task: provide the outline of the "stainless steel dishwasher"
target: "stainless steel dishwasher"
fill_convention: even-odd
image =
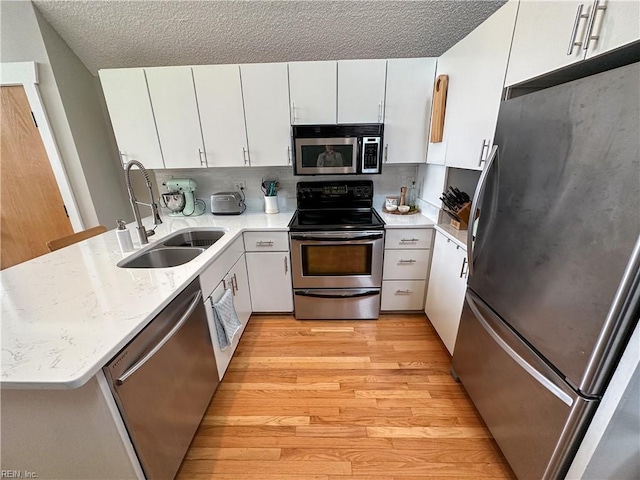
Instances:
[[[197,279],[184,290],[103,369],[105,373],[147,479],[152,480],[174,478],[198,426],[219,383],[216,363],[199,284]]]

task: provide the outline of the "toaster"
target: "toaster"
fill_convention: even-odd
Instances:
[[[243,195],[238,192],[218,192],[211,195],[211,212],[215,215],[238,215],[244,212],[246,208]]]

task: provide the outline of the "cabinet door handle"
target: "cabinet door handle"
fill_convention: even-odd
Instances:
[[[286,256],[284,258],[284,270],[285,276],[288,272],[288,260]]]
[[[243,160],[245,165],[247,165],[248,161],[248,153],[249,153],[247,149],[243,147],[242,149],[243,155]]]
[[[291,106],[292,120],[292,124],[295,124],[298,118],[296,112],[295,102],[292,102]]]
[[[403,238],[400,240],[400,244],[411,243],[415,243],[419,241],[419,239],[414,239],[416,238],[407,239]]]
[[[292,163],[291,148],[290,146],[287,146],[287,154],[288,164],[290,165]]]
[[[576,42],[576,38],[581,18],[587,18],[588,15],[582,13],[584,5],[580,4],[577,8],[577,10],[572,32],[570,37],[570,41],[567,53],[568,56],[572,55],[574,47],[580,47],[582,44],[582,42]]]
[[[237,277],[235,273],[234,274],[231,278],[231,281],[233,292],[234,297],[238,291],[238,288]]]
[[[396,289],[395,295],[411,295],[413,292],[410,290],[409,289],[403,290],[398,289],[397,291]]]
[[[459,277],[462,278],[465,273],[465,267],[467,263],[467,257],[463,258],[463,261]]]
[[[485,153],[485,147],[488,150],[490,143],[487,139],[483,139],[483,141],[480,155],[478,165],[479,168],[481,166],[482,162],[486,161]]]
[[[268,241],[257,241],[256,244],[257,247],[269,247],[273,246],[274,242],[270,240]]]
[[[412,259],[407,260],[401,259],[398,261],[398,265],[403,265],[416,263],[416,260]]]
[[[595,0],[589,17],[588,24],[584,41],[582,47],[585,51],[588,49],[589,45],[592,40],[596,41],[599,39],[599,35],[592,35],[595,23],[596,16],[599,9],[600,10],[605,11],[607,7],[604,5],[599,5],[599,0]]]
[[[208,167],[208,162],[206,156],[206,151],[205,153],[202,149],[198,148],[199,157],[201,166],[206,167]],[[203,157],[203,153],[204,155],[204,160]]]
[[[382,123],[383,115],[383,102],[382,99],[379,103],[378,110],[378,123]]]
[[[124,159],[125,154],[123,153],[120,150],[118,151],[120,160],[123,167],[124,168],[126,168],[126,163],[127,163]]]
[[[386,144],[384,150],[384,163],[387,163],[388,159],[388,144]]]

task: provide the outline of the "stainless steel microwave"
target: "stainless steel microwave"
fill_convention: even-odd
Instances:
[[[381,173],[383,136],[384,124],[345,124],[343,125],[299,125],[293,126],[294,161],[294,175],[332,175],[377,174]]]

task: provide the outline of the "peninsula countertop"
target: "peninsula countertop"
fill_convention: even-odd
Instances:
[[[170,268],[146,269],[128,269],[115,266],[119,261],[137,252],[140,247],[132,224],[128,225],[136,250],[122,254],[113,230],[79,243],[20,264],[0,272],[0,289],[2,296],[2,350],[0,380],[1,388],[46,389],[71,389],[80,387],[132,339],[179,293],[217,258],[243,231],[288,231],[288,224],[294,212],[290,211],[274,214],[248,211],[239,216],[214,216],[207,213],[198,217],[171,217],[166,214],[149,243],[157,242],[169,234],[185,228],[198,227],[216,227],[226,229],[226,234],[205,252],[186,264]],[[434,222],[423,215],[401,216],[382,214],[388,228],[433,228]],[[150,217],[144,223],[150,226]]]

